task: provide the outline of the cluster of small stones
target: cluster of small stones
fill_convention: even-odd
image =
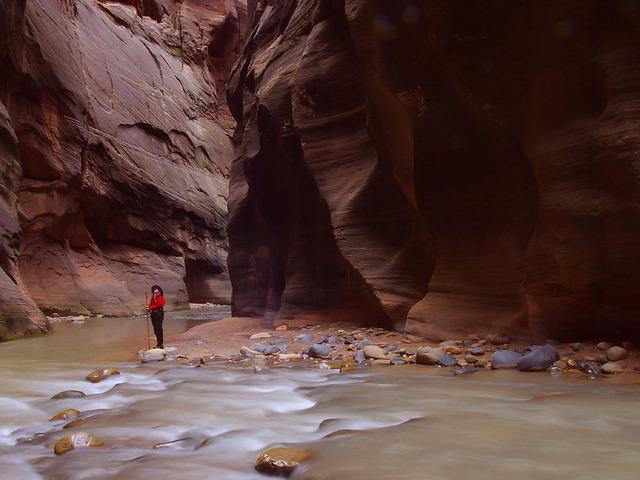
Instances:
[[[357,365],[393,365],[414,364],[453,368],[454,374],[470,373],[486,367],[494,370],[507,369],[516,369],[523,372],[534,372],[547,371],[553,375],[574,370],[593,376],[631,372],[640,372],[640,365],[633,367],[629,361],[633,347],[628,341],[619,346],[603,342],[597,343],[597,351],[601,354],[593,354],[586,345],[575,343],[558,345],[551,340],[538,345],[528,345],[502,334],[492,334],[481,337],[472,333],[462,340],[448,340],[424,347],[427,340],[418,336],[389,331],[379,328],[360,328],[353,330],[338,330],[333,334],[313,333],[317,326],[307,326],[297,335],[288,340],[274,332],[261,332],[248,337],[255,342],[242,347],[237,355],[231,357],[229,361],[239,361],[249,358],[254,359],[257,371],[269,361],[274,364],[296,360],[308,360],[317,362],[321,368],[335,368],[347,372]],[[287,330],[283,325],[279,331]]]

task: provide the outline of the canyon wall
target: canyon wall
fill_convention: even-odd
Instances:
[[[640,300],[635,290],[640,283],[640,69],[640,3],[632,1],[583,0],[520,2],[496,0],[398,0],[262,0],[250,4],[251,34],[229,80],[228,103],[238,124],[234,136],[238,151],[231,167],[229,207],[229,270],[233,287],[232,307],[235,315],[265,316],[277,323],[301,318],[348,319],[364,324],[379,324],[434,337],[495,331],[539,337],[573,338],[640,334]]]
[[[0,12],[0,165],[2,172],[0,198],[0,337],[48,329],[43,313],[123,315],[142,310],[145,292],[153,282],[163,285],[170,309],[190,301],[229,302],[230,286],[226,265],[227,247],[226,224],[228,180],[232,148],[230,138],[232,121],[222,91],[225,78],[242,46],[241,31],[247,24],[245,2],[218,0],[141,0],[119,1],[73,0],[19,0],[2,2]]]

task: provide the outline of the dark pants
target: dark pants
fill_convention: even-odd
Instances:
[[[150,315],[154,331],[157,341],[157,347],[163,347],[163,325],[162,327],[164,316],[164,310],[155,310],[150,313]]]

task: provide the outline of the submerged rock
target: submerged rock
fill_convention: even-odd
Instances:
[[[312,455],[309,450],[285,448],[272,448],[262,453],[256,461],[255,468],[258,472],[273,475],[289,476],[298,465],[305,460],[309,459]]]
[[[69,420],[76,417],[80,414],[80,411],[76,409],[70,408],[71,409],[66,409],[61,411],[49,419],[49,421],[64,420]]]
[[[63,437],[56,442],[54,446],[54,453],[57,455],[61,455],[75,449],[81,448],[98,447],[104,446],[104,442],[93,435],[83,432],[79,432],[74,434],[68,435]]]
[[[493,353],[491,360],[491,368],[495,370],[496,369],[513,369],[518,368],[518,362],[524,357],[519,353],[514,351],[508,350],[501,350]]]
[[[457,362],[456,358],[437,348],[425,347],[418,350],[416,354],[416,363],[426,365],[438,365],[448,367],[455,366]]]
[[[559,355],[555,347],[549,344],[544,344],[546,345],[534,349],[519,360],[518,365],[518,370],[525,372],[530,372],[543,371],[550,367],[553,363],[559,359]]]
[[[99,369],[95,370],[86,376],[85,379],[93,383],[99,382],[111,376],[116,375],[120,375],[120,373],[117,369],[113,368],[105,368],[103,369]]]
[[[56,400],[70,398],[80,398],[86,396],[84,392],[76,390],[66,390],[55,394],[50,398]]]

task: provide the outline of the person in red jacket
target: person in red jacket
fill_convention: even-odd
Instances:
[[[157,341],[156,348],[163,348],[163,326],[164,312],[163,308],[165,304],[165,300],[163,295],[163,291],[161,287],[157,285],[152,285],[151,290],[152,296],[149,305],[147,309],[150,313],[154,331]]]

